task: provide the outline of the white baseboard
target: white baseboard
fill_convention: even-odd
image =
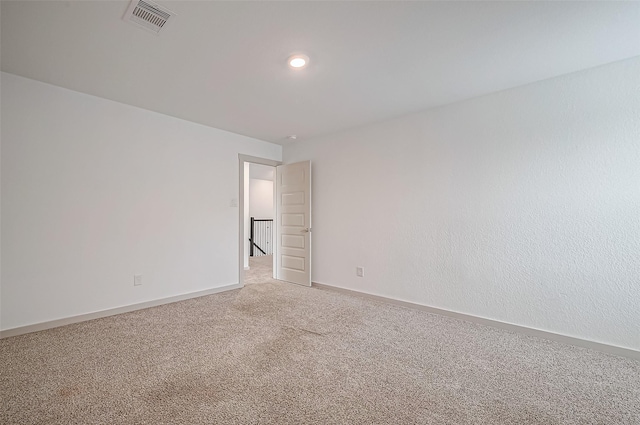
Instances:
[[[338,292],[392,304],[407,308],[415,309],[431,313],[454,318],[523,334],[550,340],[570,345],[591,349],[610,354],[630,358],[636,360],[640,360],[640,352],[632,349],[592,341],[527,327],[452,311],[400,300],[348,289],[332,285],[313,282],[312,286],[318,289]]]
[[[43,322],[9,329],[0,331],[0,339],[58,327],[80,322],[101,318],[157,306],[212,294],[242,288],[243,284],[232,284],[205,290],[188,293],[160,299],[94,312],[51,321]]]

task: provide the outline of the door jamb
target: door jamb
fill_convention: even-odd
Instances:
[[[238,154],[239,164],[239,196],[238,200],[239,212],[239,265],[239,284],[244,286],[244,245],[246,237],[245,231],[244,220],[244,166],[245,162],[266,165],[275,167],[282,165],[282,161],[274,160],[263,158],[240,154]],[[275,243],[273,246],[273,257],[275,260],[277,253],[277,247]],[[274,230],[276,227],[277,213],[274,216]],[[274,182],[274,201],[275,199],[275,180]],[[275,172],[274,174],[274,181],[275,179]]]

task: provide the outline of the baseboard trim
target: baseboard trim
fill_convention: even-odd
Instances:
[[[188,293],[160,299],[94,312],[51,321],[43,322],[0,331],[0,339],[11,337],[58,327],[81,322],[149,308],[180,301],[232,290],[242,288],[243,284],[232,284],[205,290]]]
[[[550,340],[579,347],[591,349],[610,354],[624,357],[636,360],[640,360],[640,352],[632,349],[597,342],[537,329],[467,314],[452,311],[415,303],[353,290],[327,284],[313,282],[312,286],[320,290],[325,290],[347,294],[412,309],[415,309],[431,313],[467,321],[532,336]]]

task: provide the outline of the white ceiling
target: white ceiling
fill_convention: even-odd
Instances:
[[[296,133],[300,140],[361,125],[623,59],[640,55],[640,2],[266,2],[158,1],[179,15],[175,21],[158,37],[121,20],[129,2],[63,1],[1,1],[1,70],[279,144],[289,143],[285,136]],[[292,71],[286,65],[286,57],[295,52],[305,52],[312,60],[304,71]]]

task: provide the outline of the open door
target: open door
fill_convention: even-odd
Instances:
[[[287,165],[276,166],[276,202],[277,226],[276,237],[277,241],[276,278],[282,280],[307,286],[311,286],[311,166],[310,161],[306,161]]]

